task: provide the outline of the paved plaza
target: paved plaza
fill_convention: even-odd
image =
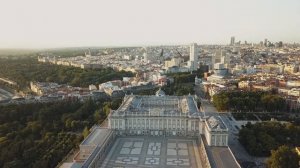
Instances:
[[[145,137],[122,137],[118,138],[108,154],[102,165],[103,168],[143,168],[195,168],[202,168],[201,163],[199,155],[199,151],[196,143],[196,139],[192,139],[172,137],[167,138],[163,137]]]

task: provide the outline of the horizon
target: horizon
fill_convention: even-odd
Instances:
[[[127,48],[134,47],[154,47],[173,46],[188,46],[193,43],[195,43],[199,46],[223,46],[230,45],[225,43],[223,44],[211,44],[191,42],[190,43],[178,44],[167,44],[169,43],[163,44],[152,44],[144,45],[146,44],[126,45],[118,45],[100,46],[69,46],[51,47],[35,47],[37,48],[29,47],[13,47],[1,48],[1,45],[0,47],[0,51],[3,50],[35,50],[33,51],[40,50],[48,50],[63,49],[67,49],[86,48],[92,48],[90,49],[97,48],[118,48],[129,47]],[[299,45],[300,43],[296,42],[289,43],[283,42],[284,45],[292,45],[294,44]],[[248,43],[250,42],[246,43],[249,45],[251,44],[258,45],[259,43],[260,42],[254,43]],[[243,44],[242,42],[241,40],[241,44]]]
[[[118,1],[114,0],[110,1],[100,0],[102,1],[91,0],[87,2],[61,1],[56,0],[43,2],[32,0],[18,2],[17,0],[6,0],[0,7],[0,18],[3,23],[0,32],[0,48],[3,49],[43,49],[93,46],[106,47],[152,46],[167,45],[183,45],[195,42],[201,45],[224,45],[229,44],[231,35],[238,41],[252,43],[258,43],[266,39],[272,42],[282,41],[284,43],[300,43],[300,35],[299,31],[300,23],[298,16],[300,16],[300,1],[294,0],[280,1],[282,0],[256,0],[243,2],[238,0],[231,0],[209,1],[201,0],[177,1],[166,0],[161,2],[157,0],[139,2],[139,0]]]

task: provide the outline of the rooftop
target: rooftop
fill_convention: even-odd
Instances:
[[[236,161],[235,161],[234,157],[230,151],[228,147],[213,147],[209,146],[211,147],[207,147],[208,156],[212,162],[212,166],[213,165],[218,168],[238,168],[240,167]]]
[[[216,116],[210,116],[206,121],[206,122],[208,126],[211,130],[227,130],[227,127],[226,126],[220,117]]]
[[[173,116],[181,116],[196,117],[200,117],[201,113],[199,111],[193,96],[189,95],[189,96],[147,96],[127,95],[118,110],[112,111],[111,115],[112,117],[117,116]]]
[[[107,137],[108,134],[112,132],[112,130],[104,128],[95,128],[81,144],[82,145],[100,146],[102,145],[105,140],[104,136],[105,137]]]

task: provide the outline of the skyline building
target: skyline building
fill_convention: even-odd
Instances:
[[[264,42],[264,43],[265,48],[268,44],[268,39],[265,39]]]
[[[235,38],[236,37],[232,36],[230,41],[230,45],[233,46],[235,43]]]
[[[279,41],[278,45],[279,47],[283,47],[283,42],[281,41]]]
[[[189,67],[191,71],[196,70],[197,70],[198,66],[198,50],[199,52],[198,48],[197,43],[192,43],[190,46],[190,55],[188,63],[188,67]]]

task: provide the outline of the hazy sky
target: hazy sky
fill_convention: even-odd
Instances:
[[[252,42],[258,42],[267,37],[271,41],[300,42],[300,0],[46,0],[0,0],[0,48],[10,48],[14,47],[23,48],[86,46],[109,46],[132,45],[175,44],[182,44],[194,42],[202,44],[228,44],[231,36],[235,36],[237,40]]]

